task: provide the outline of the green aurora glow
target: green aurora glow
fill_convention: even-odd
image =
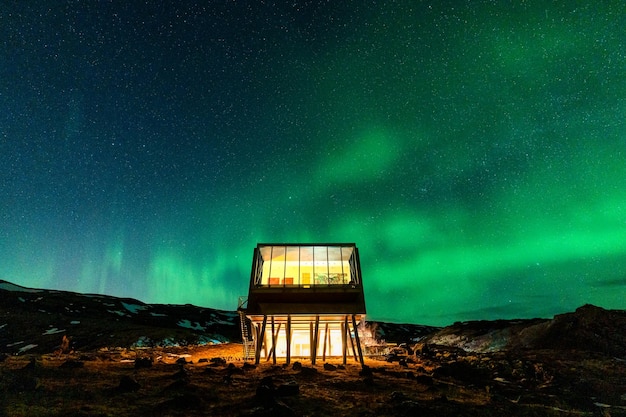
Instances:
[[[146,302],[186,303],[231,310],[247,291],[253,249],[258,242],[355,242],[359,246],[369,319],[442,325],[459,320],[549,316],[589,303],[609,308],[626,308],[626,40],[622,2],[560,4],[539,2],[349,2],[338,5],[261,6],[225,5],[208,10],[200,4],[169,4],[161,9],[146,5],[80,5],[69,2],[53,11],[42,2],[15,3],[1,12],[0,80],[0,186],[0,277],[22,285],[134,297]]]

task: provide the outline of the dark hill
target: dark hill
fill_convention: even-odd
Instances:
[[[589,351],[620,357],[626,357],[626,310],[608,310],[591,305],[586,305],[579,308],[574,312],[557,315],[552,319],[505,320],[459,322],[435,332],[424,339],[424,343],[457,347],[470,352],[491,352],[508,350],[532,349],[574,350]]]
[[[9,353],[37,352],[46,353],[54,351],[61,343],[63,335],[70,337],[76,349],[87,350],[108,347],[124,347],[139,346],[200,344],[217,343],[240,339],[238,313],[186,305],[170,305],[146,304],[138,300],[100,295],[92,295],[61,291],[25,288],[5,281],[0,281],[0,350]]]

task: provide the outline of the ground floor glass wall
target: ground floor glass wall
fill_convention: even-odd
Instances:
[[[317,347],[318,357],[324,353],[324,345],[326,346],[325,355],[338,357],[343,355],[341,331],[341,328],[327,329],[320,329],[318,348]],[[304,330],[293,330],[291,344],[291,357],[309,357],[311,354],[310,329]],[[286,333],[283,331],[277,335],[276,342],[276,357],[286,357],[287,353],[286,344]],[[270,341],[270,348],[272,338],[271,330],[266,330],[266,340]]]
[[[347,344],[346,349],[347,355],[351,355],[355,345],[355,337],[353,323],[347,319],[345,323],[340,321],[320,319],[317,325],[317,336],[314,336],[316,327],[315,320],[309,321],[292,321],[290,329],[291,339],[289,356],[307,358],[314,354],[318,357],[342,357],[344,352],[344,340]],[[261,357],[270,358],[272,347],[276,348],[276,358],[287,358],[287,323],[284,318],[276,320],[272,327],[272,319],[268,318],[262,338]],[[317,347],[314,353],[312,343],[317,339]],[[254,326],[259,330],[264,326],[257,322]]]

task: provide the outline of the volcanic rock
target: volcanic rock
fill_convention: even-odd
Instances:
[[[296,381],[290,381],[283,384],[277,386],[275,392],[276,396],[280,397],[293,396],[297,396],[300,392],[300,387]]]
[[[75,360],[67,360],[60,365],[59,368],[66,369],[74,369],[83,368],[84,366],[84,362]]]
[[[130,392],[134,392],[140,389],[141,385],[133,378],[127,375],[124,375],[120,380],[119,384],[117,388],[117,391],[123,393]]]
[[[328,371],[335,371],[337,370],[337,366],[334,365],[329,363],[324,363],[323,368]]]
[[[214,366],[223,366],[227,364],[227,360],[221,357],[215,357],[209,359],[209,363]]]
[[[361,371],[360,369],[359,375],[363,377],[373,377],[373,373],[371,369],[368,365],[363,365]]]
[[[201,398],[197,394],[188,392],[186,393],[182,393],[160,403],[158,406],[159,410],[166,409],[180,410],[197,409],[201,409],[203,406],[203,402]]]
[[[143,357],[135,359],[134,365],[135,369],[149,368],[152,367],[153,363],[153,359],[149,357]]]

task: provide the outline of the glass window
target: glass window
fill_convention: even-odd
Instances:
[[[317,246],[313,248],[313,254],[314,260],[313,265],[314,281],[315,285],[325,284],[329,284],[328,279],[328,247],[324,246]]]
[[[313,283],[313,247],[309,246],[304,246],[299,248],[300,250],[300,285],[306,288],[310,287]]]
[[[285,272],[282,284],[287,286],[292,285],[299,285],[300,275],[300,247],[287,247],[286,251]]]
[[[300,286],[306,288],[315,285],[345,285],[358,282],[358,266],[353,246],[260,246],[258,252],[259,258],[256,262],[256,274],[261,274],[260,280],[255,277],[255,282],[265,285],[274,286]]]

